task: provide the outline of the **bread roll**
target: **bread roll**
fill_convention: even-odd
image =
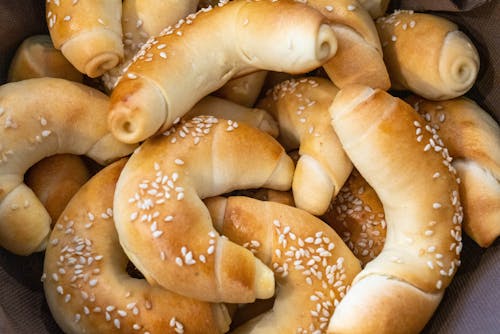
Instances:
[[[371,17],[375,19],[385,14],[388,8],[390,0],[359,0],[360,4],[370,13]]]
[[[357,259],[332,229],[319,219],[302,210],[274,202],[264,202],[245,197],[234,197],[224,198],[220,197],[206,201],[216,227],[219,232],[239,244],[247,247],[268,266],[273,268],[277,285],[277,293],[273,308],[235,329],[232,333],[322,333],[326,330],[330,316],[334,313],[335,307],[347,292],[353,278],[361,269]]]
[[[315,10],[303,4],[287,1],[253,1],[240,0],[230,2],[225,5],[201,10],[195,15],[191,15],[172,28],[167,29],[158,36],[151,39],[139,53],[112,93],[112,104],[109,116],[109,126],[114,135],[123,142],[136,143],[169,128],[177,118],[181,117],[188,111],[203,97],[221,87],[233,77],[253,72],[260,69],[300,73],[304,73],[320,66],[336,53],[336,38],[325,17]]]
[[[50,216],[32,190],[24,184],[23,177],[28,168],[44,158],[55,154],[66,153],[88,156],[101,164],[108,163],[130,153],[136,147],[118,142],[108,131],[105,121],[110,98],[95,89],[67,80],[55,78],[37,78],[6,84],[0,87],[0,163],[0,245],[15,254],[26,255],[44,249],[50,229]]]
[[[407,100],[422,114],[430,126],[436,130],[453,159],[452,164],[455,168],[461,181],[459,186],[461,201],[464,208],[464,230],[480,247],[489,247],[500,234],[500,127],[490,115],[473,101],[467,98],[462,97],[446,101],[434,102],[414,96]]]
[[[80,189],[64,211],[51,235],[44,262],[44,291],[51,313],[62,330],[67,334],[78,333],[201,333],[225,333],[228,329],[230,318],[224,305],[206,303],[180,296],[159,287],[150,286],[145,280],[130,277],[126,271],[128,259],[121,248],[113,222],[113,201],[115,185],[126,160],[121,160],[102,170]]]
[[[376,191],[384,207],[387,225],[387,238],[382,252],[357,275],[350,290],[338,306],[329,324],[328,333],[417,333],[421,331],[432,315],[460,264],[462,210],[458,188],[456,172],[450,162],[451,158],[436,139],[436,131],[426,126],[423,118],[409,105],[383,91],[363,86],[350,86],[339,92],[330,109],[333,126],[346,152],[359,172]]]
[[[285,190],[290,188],[293,171],[293,164],[280,145],[269,135],[247,125],[206,116],[200,116],[179,124],[162,135],[148,139],[130,158],[119,179],[114,203],[115,221],[122,246],[131,260],[151,284],[160,285],[174,292],[197,299],[216,302],[247,303],[259,298],[270,298],[274,292],[274,274],[249,251],[220,236],[214,229],[207,209],[201,199],[243,188],[266,188]]]
[[[204,115],[209,116],[213,116],[217,118],[228,119],[238,122],[242,122],[264,131],[274,137],[277,137],[279,133],[279,128],[276,121],[266,110],[255,108],[249,108],[224,99],[212,96],[206,96],[195,105],[184,117],[187,120],[196,116]]]
[[[41,160],[27,171],[25,178],[26,185],[31,188],[46,209],[50,216],[52,223],[55,223],[71,198],[90,177],[90,172],[84,162],[79,156],[68,154],[59,154]]]
[[[322,66],[336,86],[342,88],[350,84],[362,84],[375,88],[388,89],[390,85],[389,77],[383,59],[381,46],[375,25],[370,15],[357,0],[309,0],[306,4],[317,9],[331,21],[331,27],[335,31],[338,42],[337,54]]]
[[[399,11],[378,19],[377,26],[383,46],[385,62],[391,78],[392,88],[399,90],[409,90],[428,99],[435,100],[444,100],[454,98],[465,94],[475,82],[480,65],[480,61],[477,50],[471,41],[453,22],[435,15],[410,11]]]
[[[10,64],[7,81],[11,82],[34,78],[45,77],[52,77],[61,78],[77,82],[83,82],[83,75],[76,69],[69,62],[59,50],[55,49],[49,35],[34,35],[25,39],[17,49],[15,54]]]
[[[122,29],[121,25],[122,5],[121,0],[93,1],[54,1],[46,1],[46,17],[50,35],[56,49],[61,50],[63,54],[76,69],[92,78],[100,76],[106,71],[116,66],[123,59],[124,53],[122,41]]]
[[[374,190],[359,173],[355,168],[336,197],[332,202],[328,210],[321,218],[333,228],[341,237],[354,254],[361,262],[363,267],[369,262],[378,256],[384,246],[386,234],[386,224],[383,206]]]
[[[222,87],[215,92],[215,95],[229,100],[247,107],[253,107],[260,94],[266,78],[268,71],[257,71],[229,81]]]
[[[338,90],[329,80],[316,77],[308,77],[300,79],[284,81],[267,94],[265,98],[260,101],[257,106],[268,111],[277,119],[280,129],[280,135],[278,139],[284,146],[287,151],[299,148],[299,158],[297,162],[292,184],[293,196],[297,207],[305,210],[315,215],[320,215],[325,213],[332,199],[340,190],[352,170],[352,165],[330,124],[330,116],[328,109],[337,94]]]

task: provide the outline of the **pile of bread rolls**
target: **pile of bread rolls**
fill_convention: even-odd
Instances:
[[[452,22],[432,14],[398,10],[387,14],[388,1],[327,0],[139,1],[46,0],[46,19],[50,35],[29,37],[19,48],[9,70],[9,82],[0,87],[0,246],[19,256],[45,251],[43,282],[47,303],[56,322],[65,333],[419,333],[432,316],[459,267],[462,248],[462,229],[483,248],[492,244],[500,233],[500,127],[485,110],[463,95],[474,85],[480,65],[478,53],[471,40]],[[127,268],[133,266],[142,278],[132,277]]]

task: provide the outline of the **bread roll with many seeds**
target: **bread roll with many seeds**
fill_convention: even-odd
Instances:
[[[500,234],[500,127],[490,115],[473,101],[467,98],[462,97],[446,101],[434,102],[414,96],[407,100],[423,115],[425,120],[436,130],[450,154],[454,159],[452,164],[456,169],[461,181],[459,186],[462,203],[464,207],[464,231],[482,247],[489,247]]]
[[[391,78],[392,88],[400,90],[409,90],[428,99],[435,100],[444,100],[461,96],[471,88],[476,79],[480,64],[480,60],[476,49],[470,40],[453,22],[435,15],[410,11],[397,11],[392,14],[378,19],[377,26],[383,46],[384,58]]]
[[[302,210],[278,203],[260,201],[245,197],[219,197],[206,201],[213,218],[214,224],[219,232],[239,244],[248,248],[269,267],[273,268],[277,284],[277,293],[273,309],[247,322],[231,333],[250,333],[325,333],[330,316],[334,313],[335,307],[347,292],[354,276],[361,271],[359,262],[333,229],[319,219]]]
[[[337,94],[338,90],[329,80],[316,77],[308,77],[296,80],[287,80],[274,87],[257,106],[268,111],[277,119],[280,129],[280,135],[278,139],[284,146],[287,151],[299,148],[299,158],[297,162],[292,185],[294,201],[297,207],[316,215],[325,213],[333,197],[337,194],[352,170],[352,165],[330,124],[330,116],[328,109]]]
[[[115,67],[123,59],[124,53],[122,38],[121,16],[122,12],[122,0],[98,0],[74,1],[46,0],[46,17],[50,35],[56,49],[60,49],[65,57],[81,72],[93,78],[101,75],[106,71]]]
[[[255,1],[237,0],[215,8],[202,9],[195,15],[191,15],[174,27],[165,30],[157,37],[151,39],[139,53],[112,93],[112,104],[109,116],[110,129],[117,138],[127,143],[136,143],[170,127],[176,119],[183,116],[187,112],[203,97],[221,87],[234,76],[246,74],[261,69],[299,73],[304,73],[320,66],[336,53],[336,38],[325,17],[315,10],[305,5],[286,0],[276,1]]]
[[[359,172],[376,191],[384,207],[387,224],[387,238],[382,252],[357,275],[350,290],[338,306],[329,324],[328,333],[416,333],[422,330],[441,300],[444,290],[448,286],[460,263],[462,209],[460,203],[456,172],[450,163],[451,158],[435,140],[437,132],[429,127],[425,127],[425,121],[411,106],[385,92],[362,86],[351,86],[340,91],[331,107],[332,124],[346,152]]]
[[[78,83],[56,78],[37,78],[6,84],[0,87],[0,153],[0,245],[15,254],[26,255],[44,249],[48,237],[51,220],[46,210],[31,189],[24,184],[23,177],[28,168],[44,158],[55,154],[66,153],[88,156],[101,164],[105,164],[130,153],[135,146],[124,144],[116,140],[108,130],[106,124],[106,116],[109,105],[109,98],[101,92]]]
[[[207,96],[201,100],[184,116],[184,119],[188,120],[193,117],[202,115],[225,119],[230,119],[234,122],[243,122],[267,133],[274,137],[277,137],[279,133],[279,128],[276,121],[265,109],[249,108],[224,99],[212,96]]]
[[[270,298],[274,292],[274,279],[272,271],[245,249],[220,236],[214,229],[209,213],[201,199],[243,188],[254,188],[265,187],[284,191],[290,188],[293,171],[293,163],[278,143],[268,134],[249,126],[211,117],[200,116],[179,124],[162,135],[148,139],[130,158],[119,179],[114,203],[115,221],[122,246],[131,260],[151,284],[157,284],[180,294],[205,301],[241,303],[251,302],[258,298]]]
[[[326,213],[320,217],[333,228],[341,237],[354,254],[361,262],[363,267],[369,262],[378,256],[384,246],[386,234],[386,224],[384,210],[382,205],[375,191],[358,172],[355,168],[336,197],[331,203]]]
[[[121,249],[113,221],[113,201],[115,185],[126,160],[121,160],[103,169],[79,190],[63,213],[51,235],[44,262],[44,290],[51,313],[62,330],[67,334],[81,333],[224,333],[228,329],[230,318],[224,305],[206,303],[180,296],[160,287],[150,286],[145,280],[130,277],[126,271],[128,259]]]

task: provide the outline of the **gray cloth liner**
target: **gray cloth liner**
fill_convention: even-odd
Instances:
[[[425,328],[424,333],[483,334],[500,332],[500,240],[487,249],[482,249],[465,236],[461,267],[445,294],[444,298],[434,316]],[[391,8],[424,8],[448,11],[435,13],[446,17],[457,23],[473,41],[481,55],[481,67],[477,83],[467,95],[476,101],[499,121],[500,111],[494,107],[500,106],[500,7],[497,0],[490,1],[403,0],[393,2]],[[43,334],[47,333],[56,334],[61,332],[52,318],[44,297],[40,279],[43,267],[43,254],[39,253],[28,257],[14,256],[1,248],[0,256],[0,333],[7,334]],[[44,17],[44,0],[20,0],[16,1],[0,0],[0,82],[4,82],[8,65],[16,48],[24,38],[34,34],[47,32]]]

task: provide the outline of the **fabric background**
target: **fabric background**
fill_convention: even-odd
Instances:
[[[499,333],[500,285],[500,240],[487,249],[482,249],[465,236],[461,266],[436,313],[425,329],[424,333],[482,334]],[[446,17],[457,23],[473,41],[481,54],[481,68],[477,83],[467,95],[475,100],[499,121],[500,113],[498,106],[500,102],[500,7],[497,0],[487,1],[409,0],[393,1],[393,8],[442,10],[435,13]],[[27,257],[19,257],[0,249],[0,334],[56,334],[61,333],[51,316],[44,298],[42,286],[40,279],[43,267],[43,254],[37,254]],[[28,36],[47,32],[44,17],[44,0],[20,0],[16,1],[0,0],[0,83],[5,81],[7,68],[17,46]],[[457,10],[467,10],[458,13]],[[482,5],[471,10],[475,6]]]

